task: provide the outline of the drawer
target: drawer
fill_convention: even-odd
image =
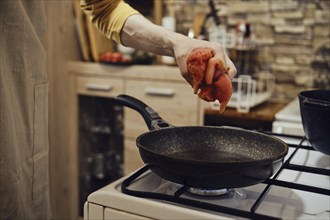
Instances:
[[[112,79],[106,78],[87,77],[79,76],[81,77],[77,77],[77,93],[81,95],[101,96],[104,97],[113,97],[123,93],[124,89],[124,81],[123,79],[115,78],[110,78]]]
[[[181,83],[150,81],[129,80],[126,85],[126,93],[141,100],[151,107],[166,121],[175,126],[199,125],[199,120],[198,100],[197,96],[193,94],[193,89],[187,84]],[[126,136],[135,138],[140,134],[148,131],[146,124],[139,113],[131,109],[125,108],[125,134]]]

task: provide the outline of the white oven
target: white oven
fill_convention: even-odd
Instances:
[[[281,136],[284,141],[289,144],[289,154],[284,158],[285,162],[280,171],[265,182],[244,188],[213,190],[208,189],[195,191],[187,187],[161,179],[146,166],[128,176],[122,178],[90,194],[84,208],[84,219],[181,219],[244,219],[248,218],[259,219],[330,219],[330,160],[328,156],[312,149],[306,140],[295,137]],[[201,191],[205,194],[213,193],[211,195],[199,195]]]

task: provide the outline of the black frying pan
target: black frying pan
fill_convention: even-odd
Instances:
[[[203,126],[175,127],[170,125],[165,121],[153,110],[144,103],[132,97],[125,95],[119,95],[114,99],[119,103],[123,105],[134,109],[142,115],[150,131],[139,136],[136,141],[141,157],[145,163],[150,165],[152,171],[161,177],[170,181],[193,187],[208,188],[225,188],[240,187],[252,185],[259,183],[270,177],[279,169],[288,150],[288,146],[283,142],[276,138],[256,132],[236,128]]]

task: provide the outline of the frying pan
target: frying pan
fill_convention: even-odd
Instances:
[[[226,188],[242,187],[256,184],[261,182],[272,176],[281,167],[284,158],[288,150],[288,146],[282,141],[276,138],[256,132],[237,128],[208,126],[194,126],[174,127],[165,121],[150,107],[138,99],[125,95],[120,95],[114,98],[121,105],[132,108],[140,113],[144,119],[150,131],[142,134],[136,138],[136,142],[141,157],[145,164],[149,164],[150,168],[154,173],[163,178],[170,181],[192,187],[217,189]]]

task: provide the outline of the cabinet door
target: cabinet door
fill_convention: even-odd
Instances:
[[[123,79],[113,78],[103,78],[91,77],[79,76],[81,77],[77,77],[77,93],[83,95],[99,96],[106,97],[114,97],[122,93],[123,93],[124,87],[124,81]]]
[[[193,94],[193,90],[188,84],[184,83],[167,82],[135,80],[128,80],[126,86],[126,93],[141,100],[151,107],[167,122],[175,126],[199,125],[199,109],[197,96]],[[139,113],[129,108],[125,108],[125,133],[126,137],[136,137],[140,134],[148,131],[146,124]]]

